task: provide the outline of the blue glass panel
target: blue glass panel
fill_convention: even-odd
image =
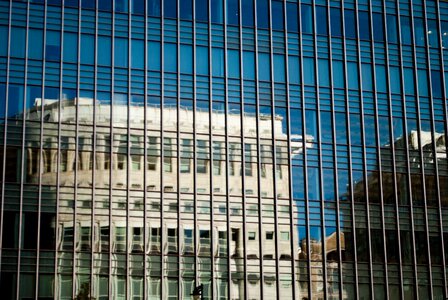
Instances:
[[[285,60],[284,55],[279,54],[275,54],[274,57],[274,81],[277,82],[285,82]]]
[[[235,50],[228,50],[228,57],[227,55],[228,61],[228,76],[231,78],[240,78],[240,62],[239,51]]]
[[[144,41],[142,40],[132,39],[131,42],[131,49],[132,53],[131,60],[131,66],[132,68],[143,69],[144,67],[144,57],[145,59],[144,52]]]
[[[33,46],[28,46],[28,56],[30,59],[34,59],[41,60],[43,57],[43,31],[39,29],[31,29],[30,27],[28,37],[29,41],[28,44]],[[1,39],[1,33],[0,35],[0,41]]]
[[[244,26],[248,26],[253,27],[254,25],[254,4],[253,0],[244,0],[241,2],[242,10],[242,25]]]
[[[378,13],[374,13],[373,16],[373,32],[374,40],[377,41],[384,41],[383,16],[383,15]]]
[[[390,67],[389,70],[390,80],[391,84],[390,86],[391,92],[397,94],[401,93],[401,82],[400,69],[397,67]]]
[[[180,71],[181,73],[192,74],[193,72],[193,55],[192,46],[188,45],[181,44],[180,47]]]
[[[439,47],[439,35],[437,23],[435,20],[431,20],[429,18],[427,22],[428,28],[428,42],[431,48],[432,47]]]
[[[428,85],[428,81],[427,70],[423,69],[418,69],[418,92],[420,96],[429,96]]]
[[[213,23],[217,23],[222,24],[224,19],[223,4],[223,0],[211,0],[211,20]]]
[[[167,72],[177,72],[177,45],[175,44],[169,43],[165,43],[164,46],[164,70]]]
[[[115,40],[114,51],[114,61],[115,67],[124,67],[124,68],[128,66],[128,40],[123,38],[117,38],[116,36]]]
[[[284,28],[284,20],[283,3],[279,1],[272,1],[271,5],[272,11],[272,29],[275,30],[283,30]]]
[[[25,28],[11,27],[11,40],[10,55],[13,57],[24,58],[25,56]]]
[[[46,50],[45,56],[46,54],[46,60],[54,60],[56,61],[60,59],[60,33],[61,32],[48,30],[47,32],[46,39],[46,47],[45,52]]]
[[[363,40],[370,40],[370,21],[369,14],[368,12],[360,11],[358,15],[359,21],[359,38]]]
[[[303,77],[304,84],[309,85],[315,85],[315,70],[314,59],[310,58],[304,58],[303,61],[303,65],[304,79]]]
[[[84,64],[94,64],[94,49],[95,51],[94,42],[94,36],[92,35],[82,34],[81,37],[81,48],[80,46],[81,52],[81,63]],[[65,44],[64,47],[65,49]]]
[[[401,18],[400,16],[401,24],[401,36],[402,42],[403,44],[410,45],[412,42],[412,37],[411,33],[412,33],[410,24],[410,20],[409,17],[402,16]]]
[[[404,75],[405,93],[408,95],[414,95],[415,93],[415,89],[414,74],[413,69],[408,68],[404,68]]]
[[[160,71],[161,67],[161,49],[160,42],[148,42],[148,69],[151,70]]]
[[[98,36],[98,54],[97,61],[99,65],[111,66],[111,39],[110,37],[102,36]]]
[[[132,0],[131,5],[132,13],[135,14],[144,14],[145,10],[145,5],[144,0]]]
[[[122,12],[127,13],[128,11],[128,0],[115,0],[115,11],[118,12]]]
[[[96,1],[86,0],[81,0],[81,4],[82,8],[89,9],[95,9]]]
[[[288,56],[288,65],[289,71],[288,69],[289,75],[289,82],[293,84],[300,84],[300,72],[299,57],[295,56]]]
[[[298,19],[299,21],[298,14],[298,7],[296,3],[286,2],[287,16],[287,30],[291,32],[298,32]]]
[[[42,91],[41,87],[33,86],[27,86],[27,90],[26,97],[27,97],[26,104],[26,110],[28,110],[35,106],[35,103],[36,99],[41,98],[42,98]]]
[[[212,75],[214,76],[223,77],[224,75],[224,50],[221,48],[213,48],[212,51]]]
[[[339,8],[331,8],[330,13],[331,36],[341,37],[342,35],[342,21],[341,12]]]
[[[418,46],[425,46],[425,40],[426,32],[424,23],[423,19],[419,18],[415,18],[414,21],[414,32],[415,44]]]
[[[259,75],[258,79],[264,81],[268,81],[271,79],[271,75],[270,70],[271,72],[270,65],[270,58],[269,54],[265,53],[259,53],[258,58],[258,67]]]
[[[161,8],[160,1],[162,0],[147,0],[148,2],[147,1],[148,8],[147,6],[148,11],[148,15],[150,16],[154,16],[159,17],[161,14]]]
[[[232,25],[239,25],[239,13],[238,0],[228,0],[226,1],[227,5],[227,24]]]
[[[433,97],[442,97],[442,81],[441,72],[439,71],[431,71],[431,77],[432,89]]]
[[[0,26],[0,40],[3,41],[7,41],[8,39],[8,27],[6,26]],[[8,49],[8,45],[6,42],[2,42],[1,44],[0,42],[0,56],[7,56]]]
[[[112,10],[112,0],[98,0],[98,8],[99,10],[110,11]]]
[[[255,54],[252,52],[248,51],[244,51],[243,54],[243,78],[245,79],[254,80],[255,78]]]
[[[448,21],[441,21],[442,45],[445,49],[446,48],[448,47]]]
[[[348,62],[347,64],[348,82],[348,88],[351,89],[358,89],[359,87],[359,81],[358,76],[359,78],[358,71],[358,66],[357,64],[352,62]]]
[[[357,25],[356,22],[355,13],[353,10],[349,10],[347,9],[345,10],[344,10],[345,30],[345,37],[347,38],[351,38],[356,39],[357,35],[356,34],[356,29]]]
[[[388,14],[386,18],[387,24],[387,35],[388,42],[393,43],[398,43],[398,34],[397,23],[397,19],[395,15],[390,15]]]
[[[305,119],[306,130],[305,134],[310,135],[314,138],[316,142],[318,132],[317,129],[317,120],[316,111],[314,110],[306,110]]]
[[[324,35],[328,35],[328,30],[327,26],[328,26],[327,22],[328,18],[327,15],[327,11],[326,7],[318,6],[316,6],[316,21],[317,19],[316,26],[316,33],[319,34]]]
[[[329,67],[328,60],[320,59],[318,61],[318,66],[319,84],[320,86],[329,87],[330,85],[330,80]]]
[[[2,119],[5,117],[6,99],[6,87],[4,84],[0,84],[0,119]]]
[[[302,4],[301,7],[301,29],[303,33],[313,33],[313,13],[312,8],[310,5],[306,5]]]
[[[344,66],[342,61],[339,61],[333,60],[333,83],[335,88],[343,88],[345,87],[344,82],[345,84],[344,71]]]
[[[387,83],[386,70],[385,66],[381,65],[375,65],[376,81],[376,88],[377,92],[382,92],[386,93],[387,91]]]
[[[369,64],[364,63],[363,65],[362,63],[362,87],[364,91],[372,91],[373,86],[372,84],[373,80],[372,75],[372,66]]]
[[[175,0],[164,0],[164,17],[171,18],[176,18],[177,16],[177,1]]]
[[[65,0],[64,3],[65,6],[70,7],[78,7],[78,0]]]
[[[8,108],[7,110],[8,114],[8,118],[15,117],[17,117],[23,113],[23,104],[24,100],[23,96],[24,96],[23,86],[15,85],[9,85],[8,96]]]
[[[196,73],[200,75],[208,75],[209,73],[209,63],[208,59],[209,57],[208,52],[208,48],[207,47],[197,46],[196,49]]]
[[[180,9],[179,7],[180,13],[179,11],[180,17],[181,19],[190,20],[192,20],[193,4],[192,0],[181,0],[180,2],[179,0]]]
[[[269,10],[268,1],[266,0],[258,0],[256,1],[257,9],[257,26],[260,28],[269,28]]]
[[[208,20],[208,1],[206,0],[195,0],[195,15],[196,21],[202,21],[207,22]]]

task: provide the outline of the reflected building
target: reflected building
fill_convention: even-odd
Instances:
[[[194,288],[203,284],[203,299],[446,299],[448,242],[447,85],[448,1],[403,1],[157,0],[55,0],[11,1],[0,1],[0,291],[4,299],[191,299]]]

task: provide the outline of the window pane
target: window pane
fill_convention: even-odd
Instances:
[[[6,26],[0,26],[0,40],[5,41],[9,40],[8,39],[8,27]],[[7,43],[3,42],[4,43],[0,43],[0,56],[6,56],[7,54],[7,47],[8,47]]]
[[[165,43],[164,46],[164,63],[165,71],[168,72],[177,72],[177,48],[176,44],[169,43]]]
[[[99,10],[110,11],[112,10],[112,0],[98,0],[98,8]]]
[[[340,9],[336,8],[331,8],[330,14],[331,20],[331,35],[334,36],[341,37],[342,35],[342,26],[341,13]]]
[[[208,21],[208,1],[206,0],[195,0],[195,10],[196,16],[195,14],[196,21]]]
[[[148,42],[148,66],[149,70],[151,70],[160,71],[161,67],[161,56],[160,43],[158,42]]]
[[[356,26],[355,12],[352,10],[346,10],[344,11],[345,29],[345,36],[348,38],[356,38],[356,30],[357,24]]]
[[[128,65],[128,40],[123,38],[115,38],[114,53],[114,59],[115,67],[127,67]]]
[[[326,7],[318,6],[316,6],[316,17],[317,21],[316,26],[317,26],[316,30],[317,34],[326,35],[328,35],[327,22],[327,12]]]
[[[224,53],[223,49],[219,48],[213,48],[212,51],[212,68],[213,76],[217,76],[222,77],[224,76]]]
[[[314,59],[310,58],[304,58],[303,63],[303,68],[304,74],[308,74],[305,76],[304,77],[304,84],[309,85],[315,85],[315,72]]]
[[[131,61],[131,67],[134,68],[143,69],[144,67],[144,41],[142,40],[138,40],[135,39],[131,40],[131,48],[132,52]]]
[[[64,62],[70,62],[75,63],[79,60],[77,60],[78,42],[78,35],[74,33],[68,32],[64,34],[64,41],[63,58]]]
[[[394,43],[398,43],[398,35],[397,24],[397,20],[396,16],[392,15],[387,15],[387,34],[388,42]]]
[[[177,1],[175,0],[164,0],[164,17],[171,18],[176,18],[177,16]]]
[[[25,56],[25,28],[11,27],[11,38],[10,55],[13,57],[24,58]]]
[[[256,2],[257,6],[257,26],[260,28],[269,28],[269,18],[268,1],[266,0],[259,0]]]
[[[188,45],[181,45],[180,48],[180,72],[183,73],[192,74],[193,72],[193,57],[192,46]]]
[[[243,54],[243,75],[244,79],[254,80],[255,78],[255,54],[252,52],[248,51],[244,51]]]
[[[242,2],[241,0],[242,12],[242,25],[244,26],[248,26],[253,27],[254,25],[254,4],[253,0],[243,0]]]
[[[227,24],[232,25],[239,25],[238,0],[228,0],[226,1],[227,5]]]
[[[412,42],[411,30],[409,17],[405,17],[403,16],[400,18],[401,22],[401,33],[402,43],[405,44],[410,45]]]
[[[148,1],[147,6],[148,4],[148,15],[150,16],[154,16],[159,17],[161,9],[160,0],[146,0]]]
[[[239,51],[235,50],[228,50],[228,76],[232,78],[240,78],[240,64]]]
[[[287,2],[286,4],[287,12],[287,30],[291,32],[298,32],[298,8],[296,3]]]
[[[132,3],[132,13],[137,14],[144,14],[145,11],[144,6],[144,0],[132,0],[131,5]]]
[[[208,75],[208,71],[209,67],[208,58],[209,57],[208,52],[208,48],[206,47],[197,46],[196,49],[196,64],[197,70],[196,68],[196,73],[200,75]]]
[[[271,5],[272,5],[272,29],[275,30],[283,30],[284,28],[284,17],[283,19],[284,14],[283,9],[283,3],[278,1],[273,1]]]
[[[301,29],[303,33],[313,33],[313,24],[312,7],[308,5],[302,5],[301,8],[301,22],[302,27]]]
[[[100,65],[104,65],[109,66],[111,65],[111,39],[110,37],[102,36],[98,36],[98,54],[97,52],[98,58],[97,57],[99,66]]]
[[[127,13],[128,11],[128,1],[126,0],[115,0],[115,11],[118,12],[122,12]]]
[[[258,64],[259,72],[259,80],[268,81],[269,81],[271,77],[270,74],[270,58],[269,54],[263,53],[259,53],[259,57],[258,55],[259,60]]]
[[[95,51],[94,42],[94,36],[92,35],[82,34],[81,37],[81,48],[80,46],[81,52],[81,63],[84,64],[94,64],[94,49]]]
[[[377,41],[384,41],[384,35],[383,22],[383,18],[382,14],[376,13],[374,13],[373,16],[373,26],[374,40]]]
[[[360,39],[369,40],[370,40],[370,22],[369,13],[367,12],[360,11],[358,15],[359,19],[359,35]]]
[[[289,56],[288,58],[289,78],[289,82],[293,84],[299,84],[300,82],[300,72],[299,57],[295,56]]]
[[[42,59],[43,51],[43,32],[42,30],[34,29],[30,29],[29,32],[28,37],[29,41],[28,44],[33,46],[29,47],[28,48],[28,57],[32,59]],[[2,38],[1,29],[0,27],[0,40],[4,40]],[[0,48],[0,56],[2,55],[1,52],[2,51]],[[1,43],[5,45],[7,44],[5,43]],[[77,47],[74,48],[77,49]]]
[[[279,54],[275,54],[274,57],[274,81],[277,82],[285,82],[285,67],[284,56]]]
[[[192,20],[192,15],[193,5],[192,0],[181,0],[180,2],[179,0],[180,12],[180,18],[183,19],[188,20]]]
[[[217,23],[222,24],[223,22],[224,15],[223,12],[223,0],[211,0],[211,18],[213,23]]]

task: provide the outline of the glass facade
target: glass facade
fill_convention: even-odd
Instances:
[[[194,288],[202,284],[203,299],[447,299],[448,213],[447,115],[448,75],[448,2],[440,0],[209,0],[36,0],[32,1],[0,1],[0,285],[1,299],[191,299]]]

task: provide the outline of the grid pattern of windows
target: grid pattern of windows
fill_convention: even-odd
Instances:
[[[203,299],[447,299],[448,213],[447,115],[448,103],[448,2],[440,0],[285,0],[55,0],[11,1],[0,1],[0,290],[4,299],[188,299],[195,286],[203,285]]]

